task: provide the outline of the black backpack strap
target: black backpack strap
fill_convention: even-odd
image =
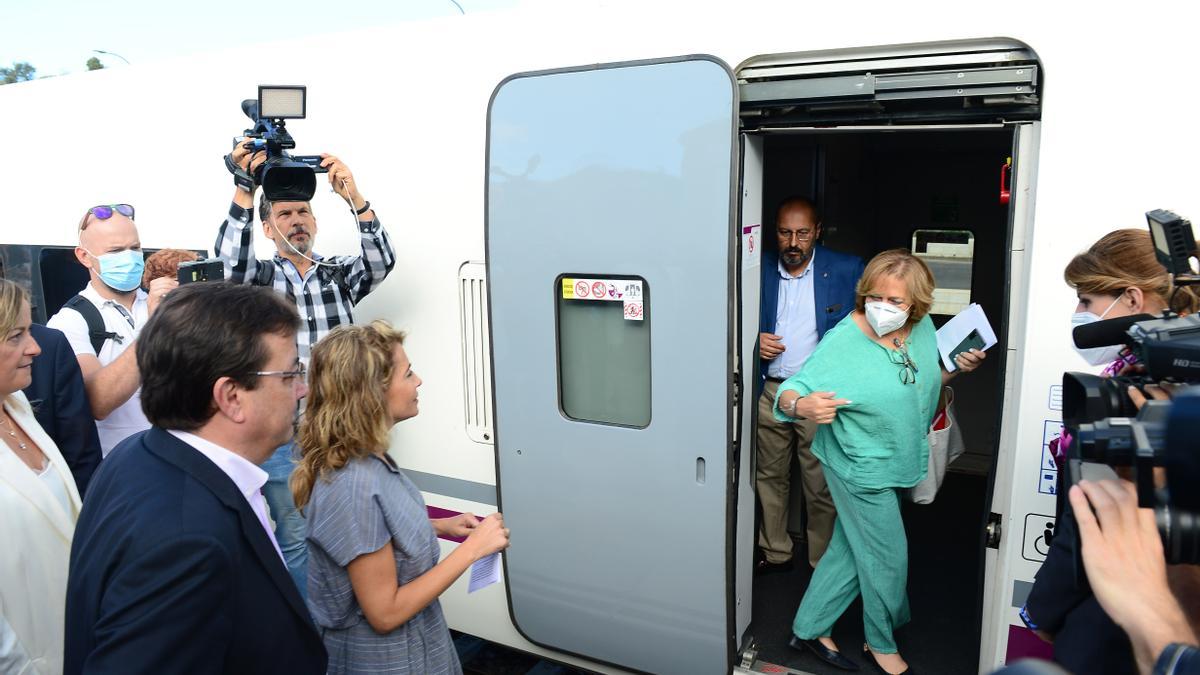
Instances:
[[[92,302],[82,296],[77,294],[67,301],[64,306],[73,309],[82,315],[88,327],[88,332],[94,352],[98,356],[106,340],[113,339],[121,342],[121,335],[107,331],[103,318]]]
[[[263,261],[259,261],[256,270],[255,275],[251,283],[251,285],[273,287],[275,272],[275,264],[264,264]]]

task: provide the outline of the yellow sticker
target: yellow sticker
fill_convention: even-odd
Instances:
[[[562,295],[563,299],[575,299],[574,288],[574,280],[569,278],[563,278],[562,283]]]

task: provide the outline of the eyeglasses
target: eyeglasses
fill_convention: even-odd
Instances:
[[[294,370],[278,371],[255,371],[250,374],[260,376],[277,376],[285,379],[298,378],[305,379],[307,372],[307,368],[303,362],[297,362]]]
[[[813,240],[815,234],[815,230],[799,230],[790,232],[778,231],[778,236],[781,240],[788,241],[796,240],[800,242],[807,242]]]
[[[911,360],[907,348],[898,345],[897,350],[888,350],[889,359],[892,363],[901,367],[899,374],[900,381],[906,385],[915,384],[918,369],[915,363]]]
[[[114,212],[134,220],[135,208],[128,204],[111,204],[109,205],[99,205],[89,208],[82,221],[80,227],[80,231],[85,230],[88,224],[88,216],[94,216],[99,220],[106,220],[112,217]]]

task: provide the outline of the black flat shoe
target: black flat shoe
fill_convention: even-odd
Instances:
[[[837,668],[850,671],[859,671],[859,665],[844,656],[839,652],[828,648],[817,639],[805,640],[793,635],[789,641],[789,647],[801,651],[808,650],[825,662]]]
[[[864,657],[874,668],[878,673],[882,673],[884,675],[893,675],[884,669],[875,658],[873,653],[867,648],[863,649]],[[910,666],[904,672],[895,675],[915,675]]]

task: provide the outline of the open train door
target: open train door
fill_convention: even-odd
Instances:
[[[523,636],[540,645],[630,669],[663,673],[728,672],[733,654],[732,571],[734,404],[733,380],[736,318],[736,92],[732,73],[720,60],[701,56],[521,74],[505,79],[493,94],[488,121],[486,240],[499,502],[513,538],[504,562],[512,620]]]

